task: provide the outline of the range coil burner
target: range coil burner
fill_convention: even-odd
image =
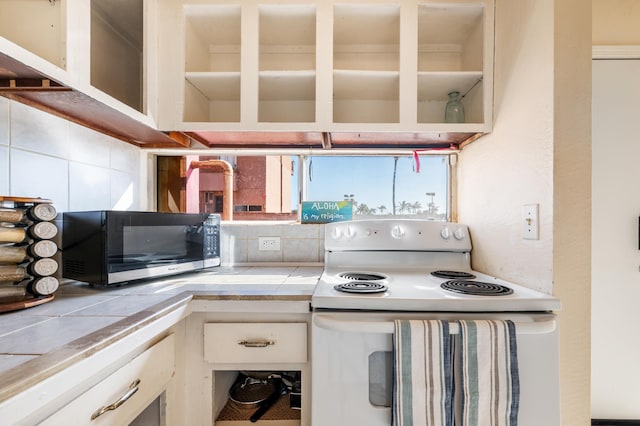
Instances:
[[[337,275],[341,278],[347,279],[353,281],[373,281],[385,279],[388,277],[377,273],[357,272],[344,272]]]
[[[457,280],[466,279],[474,279],[477,277],[470,273],[462,271],[444,270],[437,270],[431,272],[431,276],[432,275],[439,278],[450,279],[459,279]]]
[[[387,286],[383,284],[377,282],[365,281],[353,281],[347,283],[335,285],[334,289],[341,292],[350,293],[357,293],[361,294],[366,293],[379,293],[387,291]]]
[[[502,285],[478,281],[464,280],[451,280],[445,282],[440,285],[442,289],[462,294],[482,296],[500,296],[512,294],[513,290],[510,288]]]

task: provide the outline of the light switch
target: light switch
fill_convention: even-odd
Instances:
[[[522,207],[522,213],[523,239],[535,240],[539,239],[539,204],[529,204]]]

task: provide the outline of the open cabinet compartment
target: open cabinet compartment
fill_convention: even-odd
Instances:
[[[485,22],[485,7],[480,4],[420,4],[418,8],[418,106],[418,123],[444,123],[444,111],[449,92],[458,91],[463,97],[466,123],[484,123],[483,98],[483,70]]]
[[[146,26],[143,0],[129,0],[125,2],[115,2],[111,0],[91,0],[91,17],[90,84],[123,103],[140,112],[145,113],[145,100],[146,92],[145,88],[144,33]]]
[[[253,425],[250,418],[258,408],[252,407],[243,408],[229,400],[231,388],[241,373],[247,373],[246,371],[226,371],[216,370],[213,372],[214,388],[214,393],[216,396],[216,411],[214,414],[214,426],[244,426]],[[272,426],[301,426],[301,409],[290,409],[290,395],[288,392],[286,395],[282,395],[279,399],[263,416],[259,421],[260,424]],[[253,370],[248,373],[261,373],[268,374],[268,371],[259,371]],[[299,370],[295,373],[300,374]]]
[[[0,36],[21,47],[56,66],[65,70],[67,58],[66,52],[67,40],[66,0],[47,1],[0,0]]]
[[[400,27],[400,6],[392,4],[336,4],[334,8],[333,49],[333,123],[399,123]]]
[[[316,10],[314,5],[259,5],[259,73],[258,122],[315,122],[316,88]]]
[[[185,60],[184,105],[183,118],[185,122],[240,122],[241,110],[240,93],[241,81],[240,77],[241,33],[241,5],[189,5],[184,7],[185,29]]]

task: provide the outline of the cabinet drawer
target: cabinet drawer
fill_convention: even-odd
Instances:
[[[54,425],[84,424],[101,425],[129,424],[150,403],[163,391],[170,380],[174,370],[175,351],[174,346],[174,336],[170,335],[133,359],[122,367],[65,406],[40,424],[49,426]],[[91,421],[92,415],[102,408],[114,403],[128,393],[132,395],[116,409],[107,411]],[[139,380],[137,392],[133,393],[133,384]]]
[[[209,362],[216,363],[303,363],[307,361],[307,323],[210,323],[204,325],[204,359]]]

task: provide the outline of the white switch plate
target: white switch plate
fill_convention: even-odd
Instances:
[[[523,239],[535,240],[539,239],[539,204],[530,204],[528,205],[524,205],[522,209],[522,217],[523,235]]]
[[[280,251],[281,247],[280,237],[258,237],[258,251]]]

